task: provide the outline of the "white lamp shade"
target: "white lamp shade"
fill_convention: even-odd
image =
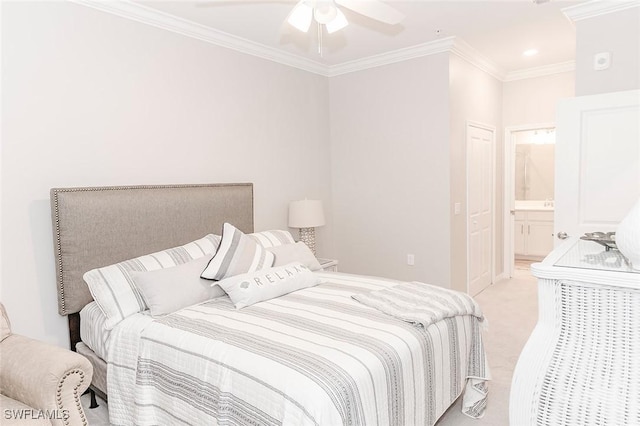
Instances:
[[[330,0],[317,0],[314,9],[314,17],[317,22],[321,24],[327,24],[335,19],[337,14],[337,8],[334,3]]]
[[[313,15],[313,9],[310,7],[302,0],[296,5],[290,14],[287,20],[289,24],[293,26],[299,30],[306,33],[308,31],[312,21]]]
[[[288,226],[294,228],[309,228],[321,226],[325,224],[324,211],[323,213],[322,201],[318,200],[301,200],[299,201],[294,201],[289,204],[289,215]]]
[[[347,26],[348,22],[344,14],[339,10],[337,10],[337,14],[335,18],[330,22],[326,24],[326,28],[328,33],[330,34],[343,28]]]

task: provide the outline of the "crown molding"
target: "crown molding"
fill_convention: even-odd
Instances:
[[[567,18],[574,22],[607,14],[631,8],[640,6],[640,0],[619,0],[615,1],[609,0],[593,0],[591,1],[561,9]]]
[[[223,47],[317,74],[324,76],[328,76],[328,67],[323,64],[255,42],[220,31],[195,22],[180,18],[128,0],[112,0],[108,1],[94,0],[68,0],[68,1],[139,22],[157,27]]]
[[[508,72],[505,76],[503,80],[505,82],[520,80],[545,76],[565,72],[575,71],[575,62],[574,60],[553,64],[530,68]]]
[[[445,38],[380,54],[346,62],[336,65],[329,66],[328,76],[330,77],[395,63],[439,53],[450,52],[455,42],[455,36]]]
[[[455,54],[481,70],[487,73],[500,81],[503,81],[506,73],[495,63],[484,56],[461,39],[460,38],[456,38],[451,50],[452,53]]]
[[[330,77],[376,67],[434,54],[447,52],[455,54],[480,69],[486,72],[499,80],[503,80],[505,73],[494,63],[482,55],[458,37],[451,36],[437,40],[385,53],[347,62],[329,67],[329,71],[328,76]]]
[[[506,73],[495,64],[458,37],[448,37],[429,42],[330,66],[233,35],[127,0],[68,0],[68,1],[183,35],[226,48],[327,77],[331,77],[440,53],[452,53],[501,81],[510,81],[541,76],[576,69],[573,61],[564,63],[522,70]],[[594,1],[562,10],[574,9],[595,3],[606,3],[612,8],[609,2]],[[622,2],[625,8],[632,7],[628,4],[640,5],[640,0]],[[614,10],[623,10],[619,6]]]

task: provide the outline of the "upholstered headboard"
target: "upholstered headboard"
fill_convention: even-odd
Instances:
[[[65,315],[77,313],[93,299],[82,277],[86,271],[142,255],[185,244],[210,233],[219,234],[225,221],[230,222],[246,233],[253,232],[253,187],[251,183],[227,184],[61,188],[50,189],[53,226],[59,313]]]

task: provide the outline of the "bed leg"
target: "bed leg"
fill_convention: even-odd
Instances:
[[[94,390],[93,389],[89,389],[90,393],[90,407],[88,408],[92,409],[96,408],[99,406],[96,399],[96,395]]]
[[[83,394],[81,395],[86,395],[88,392],[90,395],[90,404],[89,408],[92,409],[99,407],[98,403],[97,405],[96,395],[95,391],[91,388],[87,388]]]

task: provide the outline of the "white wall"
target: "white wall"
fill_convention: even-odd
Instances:
[[[341,271],[428,282],[448,286],[450,281],[449,188],[449,150],[448,53],[443,53],[330,78],[330,87],[332,183],[335,255],[339,259]],[[407,266],[408,253],[415,254],[415,266]]]
[[[466,291],[467,275],[467,223],[466,188],[467,184],[466,165],[467,160],[466,139],[466,127],[468,120],[496,127],[496,157],[495,159],[497,196],[493,208],[498,213],[502,211],[501,172],[503,166],[501,153],[502,142],[501,129],[502,107],[502,83],[495,78],[456,55],[450,55],[449,86],[450,90],[451,174],[451,199],[448,209],[451,226],[451,287],[457,290]],[[496,233],[495,262],[498,273],[502,270],[502,222],[500,213],[496,215]],[[454,205],[460,201],[462,209],[459,215],[454,215]]]
[[[327,199],[330,214],[328,82],[326,78],[202,42],[68,2],[2,2],[2,237],[2,299],[10,314],[14,331],[63,346],[68,346],[66,319],[58,315],[57,308],[49,198],[50,187],[133,184],[226,182],[254,182],[256,229],[286,227],[288,201],[305,197]],[[319,255],[332,253],[324,238],[331,232],[330,225],[319,229]]]
[[[575,72],[571,71],[534,78],[512,81],[503,83],[503,123],[504,127],[520,126],[533,124],[554,123],[556,119],[556,104],[561,99],[575,97]]]
[[[576,21],[576,95],[579,96],[636,89],[640,88],[640,6],[583,20]],[[601,52],[611,52],[611,65],[609,69],[597,71],[593,69],[594,55]]]

